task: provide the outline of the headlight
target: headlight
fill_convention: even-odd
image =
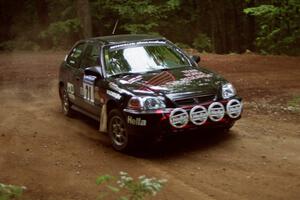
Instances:
[[[129,100],[128,105],[128,107],[132,109],[139,110],[154,110],[164,108],[166,107],[165,103],[160,98],[156,97],[133,97]]]
[[[227,99],[236,95],[236,91],[234,87],[231,83],[228,83],[222,86],[222,97],[225,99]]]

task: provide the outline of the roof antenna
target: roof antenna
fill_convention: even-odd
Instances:
[[[112,34],[113,35],[114,35],[119,22],[119,20],[117,20],[114,26],[114,28]]]

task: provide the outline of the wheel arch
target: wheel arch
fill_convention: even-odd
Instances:
[[[108,117],[109,113],[111,110],[117,108],[115,109],[119,109],[118,103],[116,101],[111,99],[111,101],[110,99],[107,103],[107,112],[106,113]]]
[[[62,98],[61,89],[63,86],[64,88],[64,82],[63,81],[59,81],[58,87],[59,93],[59,97]]]

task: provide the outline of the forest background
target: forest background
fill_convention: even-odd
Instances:
[[[115,25],[118,24],[115,34],[126,34],[141,33],[161,35],[167,38],[183,48],[194,48],[201,52],[211,52],[220,54],[252,52],[264,54],[300,55],[300,0],[169,0],[47,0],[18,0],[8,1],[0,0],[0,50],[4,51],[23,50],[30,50],[69,49],[75,41],[84,38],[111,35]]]

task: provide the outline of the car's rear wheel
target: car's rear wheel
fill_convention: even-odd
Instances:
[[[108,130],[112,145],[115,150],[124,152],[130,150],[133,146],[133,137],[129,135],[126,122],[123,115],[122,114],[119,110],[115,109],[114,109],[109,112]]]
[[[73,110],[71,109],[71,105],[72,105],[70,101],[69,100],[68,94],[66,90],[65,90],[63,86],[61,86],[60,89],[60,93],[61,101],[62,111],[64,115],[69,116],[69,117],[73,115]]]

